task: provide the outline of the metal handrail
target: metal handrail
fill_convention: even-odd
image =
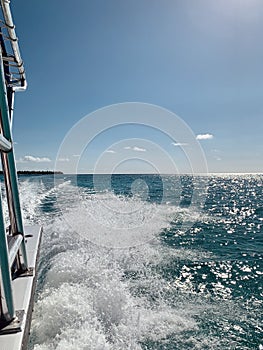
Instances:
[[[28,272],[28,265],[24,231],[20,202],[16,166],[14,152],[12,142],[12,120],[14,97],[15,91],[21,90],[25,90],[27,86],[23,63],[20,53],[9,4],[10,0],[0,0],[0,2],[5,22],[4,27],[8,32],[10,44],[5,41],[5,37],[2,32],[2,28],[0,28],[0,150],[6,190],[6,195],[9,212],[10,224],[10,230],[8,240],[6,233],[2,205],[1,192],[0,195],[0,298],[0,320],[7,323],[15,318],[15,312],[11,281],[14,274]],[[20,79],[15,79],[19,86],[14,85],[14,80],[12,82],[13,72],[10,68],[15,62]],[[12,49],[12,55],[8,54],[7,47],[10,51],[10,45]],[[8,60],[13,56],[13,60]],[[9,62],[14,62],[10,65],[9,66]]]
[[[21,235],[18,235],[14,236],[8,236],[9,240],[8,242],[9,256],[9,266],[12,266],[16,257],[17,257],[18,251],[20,249],[23,238],[23,236]]]
[[[7,152],[8,152],[12,149],[12,145],[10,141],[5,138],[1,133],[0,136],[0,151]]]
[[[20,90],[24,90],[27,88],[27,84],[24,66],[23,60],[22,60],[19,48],[17,35],[16,34],[11,12],[10,7],[10,1],[8,0],[0,0],[0,2],[2,9],[5,23],[8,33],[10,41],[11,46],[13,51],[13,55],[16,63],[17,63],[17,68],[20,74],[21,80],[21,86],[15,86],[14,85],[13,90],[17,91]]]
[[[10,322],[15,316],[14,302],[11,283],[11,273],[9,263],[9,256],[7,246],[7,237],[5,233],[5,229],[3,212],[2,205],[2,197],[0,192],[0,252],[1,250],[0,259],[0,263],[1,271],[0,275],[1,297],[1,319],[5,319],[6,322]]]

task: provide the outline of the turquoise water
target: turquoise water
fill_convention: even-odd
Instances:
[[[226,175],[193,178],[189,176],[131,175],[98,176],[93,180],[91,175],[62,175],[55,180],[50,176],[20,177],[25,220],[26,224],[41,223],[44,229],[36,304],[32,325],[31,348],[35,350],[94,349],[157,349],[258,349],[263,342],[262,331],[263,271],[262,267],[263,239],[263,198],[262,175]]]

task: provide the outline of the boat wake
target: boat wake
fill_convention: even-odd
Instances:
[[[112,193],[89,193],[83,189],[77,193],[70,182],[66,181],[57,187],[47,186],[43,183],[21,181],[22,199],[24,204],[27,221],[43,222],[44,229],[36,304],[34,308],[32,324],[30,350],[62,350],[67,349],[104,350],[187,349],[224,349],[235,348],[235,339],[225,339],[219,334],[207,333],[202,326],[209,321],[209,327],[215,327],[219,320],[225,332],[238,332],[237,320],[245,316],[244,312],[231,298],[228,289],[219,283],[214,286],[221,298],[211,299],[211,294],[206,293],[203,281],[198,292],[193,286],[193,281],[197,272],[207,268],[201,263],[212,256],[203,250],[166,246],[160,238],[163,232],[171,230],[172,222],[176,213],[183,212],[170,205],[158,205],[133,198],[118,196]],[[190,261],[194,262],[195,268],[191,271],[185,264]],[[103,244],[101,237],[105,237],[107,244]],[[190,208],[188,216],[194,215]],[[138,243],[138,237],[144,238]]]

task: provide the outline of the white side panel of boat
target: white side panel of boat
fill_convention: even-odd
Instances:
[[[26,349],[30,327],[34,297],[34,293],[36,281],[36,269],[38,258],[40,246],[41,237],[42,233],[42,228],[38,226],[29,226],[25,227],[26,243],[27,252],[29,267],[33,267],[33,276],[19,277],[12,281],[13,291],[15,310],[24,310],[25,315],[24,315],[22,324],[21,325],[22,331],[16,333],[10,334],[0,335],[0,350],[17,350]]]

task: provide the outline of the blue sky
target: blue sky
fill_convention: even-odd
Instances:
[[[27,74],[28,88],[26,92],[16,94],[16,108],[14,118],[14,139],[17,143],[16,154],[19,169],[53,169],[59,147],[68,131],[82,118],[95,110],[112,104],[128,102],[140,102],[158,105],[171,111],[184,120],[196,135],[204,135],[199,141],[205,153],[209,172],[262,172],[263,136],[263,47],[262,43],[263,23],[263,0],[85,0],[73,2],[68,0],[12,0],[13,15]],[[127,150],[127,157],[133,158],[148,153],[153,163],[158,164],[160,155],[150,154],[152,148],[140,143],[153,142],[168,153],[182,169],[180,156],[171,147],[173,141],[149,129],[146,134],[136,125],[128,129],[116,128],[93,142],[88,151],[83,153],[80,172],[91,171],[100,154],[116,142],[126,142],[116,151],[122,157]],[[64,170],[63,159],[70,173],[72,157],[80,154],[67,154],[60,161]],[[147,169],[133,161],[125,171],[139,172]],[[139,151],[135,148],[145,148],[145,152]],[[92,123],[100,123],[95,118]]]

